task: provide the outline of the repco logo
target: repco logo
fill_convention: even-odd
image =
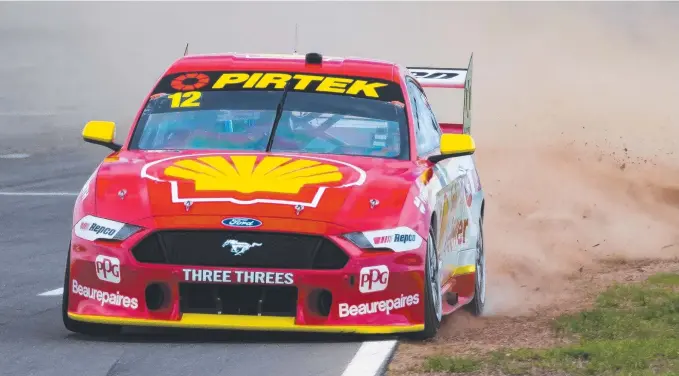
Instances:
[[[98,255],[95,260],[95,265],[97,277],[101,280],[113,283],[120,283],[120,262],[117,258]]]
[[[416,235],[412,234],[397,234],[395,235],[394,236],[394,242],[398,242],[405,243],[412,242],[416,240]]]
[[[359,279],[359,291],[362,293],[376,292],[385,290],[388,284],[389,276],[389,270],[387,266],[383,265],[361,268]]]
[[[102,234],[111,236],[115,235],[116,231],[115,229],[106,227],[105,226],[101,226],[95,223],[93,223],[89,228],[88,230],[97,234]]]

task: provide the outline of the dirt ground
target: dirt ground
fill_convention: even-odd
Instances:
[[[642,281],[651,275],[660,272],[679,272],[679,258],[668,260],[645,259],[630,261],[620,258],[612,258],[605,261],[598,261],[594,267],[576,271],[567,277],[568,283],[563,283],[563,290],[549,303],[534,307],[531,312],[518,315],[492,315],[484,317],[475,317],[464,311],[457,312],[445,319],[438,337],[432,341],[424,343],[407,341],[401,343],[387,373],[390,376],[412,376],[433,375],[417,372],[428,356],[435,355],[461,356],[479,354],[503,348],[544,348],[566,343],[567,339],[557,336],[551,325],[553,319],[562,314],[580,311],[591,306],[595,297],[614,282],[625,283]]]
[[[427,344],[402,343],[391,365],[391,374],[401,374],[414,365],[420,364],[426,354],[462,354],[508,346],[548,346],[556,342],[548,322],[558,314],[586,307],[593,296],[613,281],[637,280],[655,271],[679,270],[679,94],[677,62],[679,58],[679,24],[667,18],[679,10],[676,5],[629,3],[548,3],[495,3],[483,12],[470,12],[465,24],[484,22],[485,28],[473,28],[464,39],[476,41],[474,81],[473,134],[477,141],[477,159],[487,199],[485,224],[488,267],[487,317],[473,318],[460,311],[445,321],[437,339]]]

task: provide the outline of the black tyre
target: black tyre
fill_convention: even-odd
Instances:
[[[483,217],[479,221],[479,236],[477,240],[476,272],[475,275],[475,292],[473,300],[468,304],[466,306],[467,310],[471,312],[475,316],[480,316],[483,314],[485,305],[486,285],[486,266],[483,233]]]
[[[68,305],[70,289],[70,243],[65,270],[64,283],[62,298],[62,317],[65,328],[72,332],[93,336],[112,336],[120,333],[123,327],[116,325],[110,325],[87,323],[73,320],[68,317]]]
[[[439,263],[435,240],[437,236],[432,225],[427,242],[427,252],[425,262],[425,280],[426,282],[424,292],[425,314],[425,327],[423,331],[414,334],[410,337],[420,340],[427,340],[435,337],[441,325],[442,313],[442,306],[441,285],[439,273]]]

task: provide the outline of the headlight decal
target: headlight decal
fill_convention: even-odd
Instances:
[[[76,236],[85,240],[91,241],[98,240],[116,240],[121,241],[126,239],[141,229],[140,227],[119,222],[88,215],[79,220],[74,229]]]
[[[402,226],[397,228],[362,232],[357,232],[345,234],[344,237],[360,248],[367,249],[375,248],[382,249],[390,249],[396,252],[402,252],[414,250],[420,247],[423,241],[422,237],[409,227]]]

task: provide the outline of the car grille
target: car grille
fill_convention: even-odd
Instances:
[[[349,259],[348,255],[326,237],[296,234],[264,232],[244,232],[213,230],[200,230],[186,231],[166,230],[150,234],[133,248],[132,252],[136,260],[142,263],[165,264],[192,266],[267,268],[327,270],[344,268]],[[223,246],[228,239],[246,243],[260,243],[260,246],[253,247],[239,255],[233,254],[231,245]]]

